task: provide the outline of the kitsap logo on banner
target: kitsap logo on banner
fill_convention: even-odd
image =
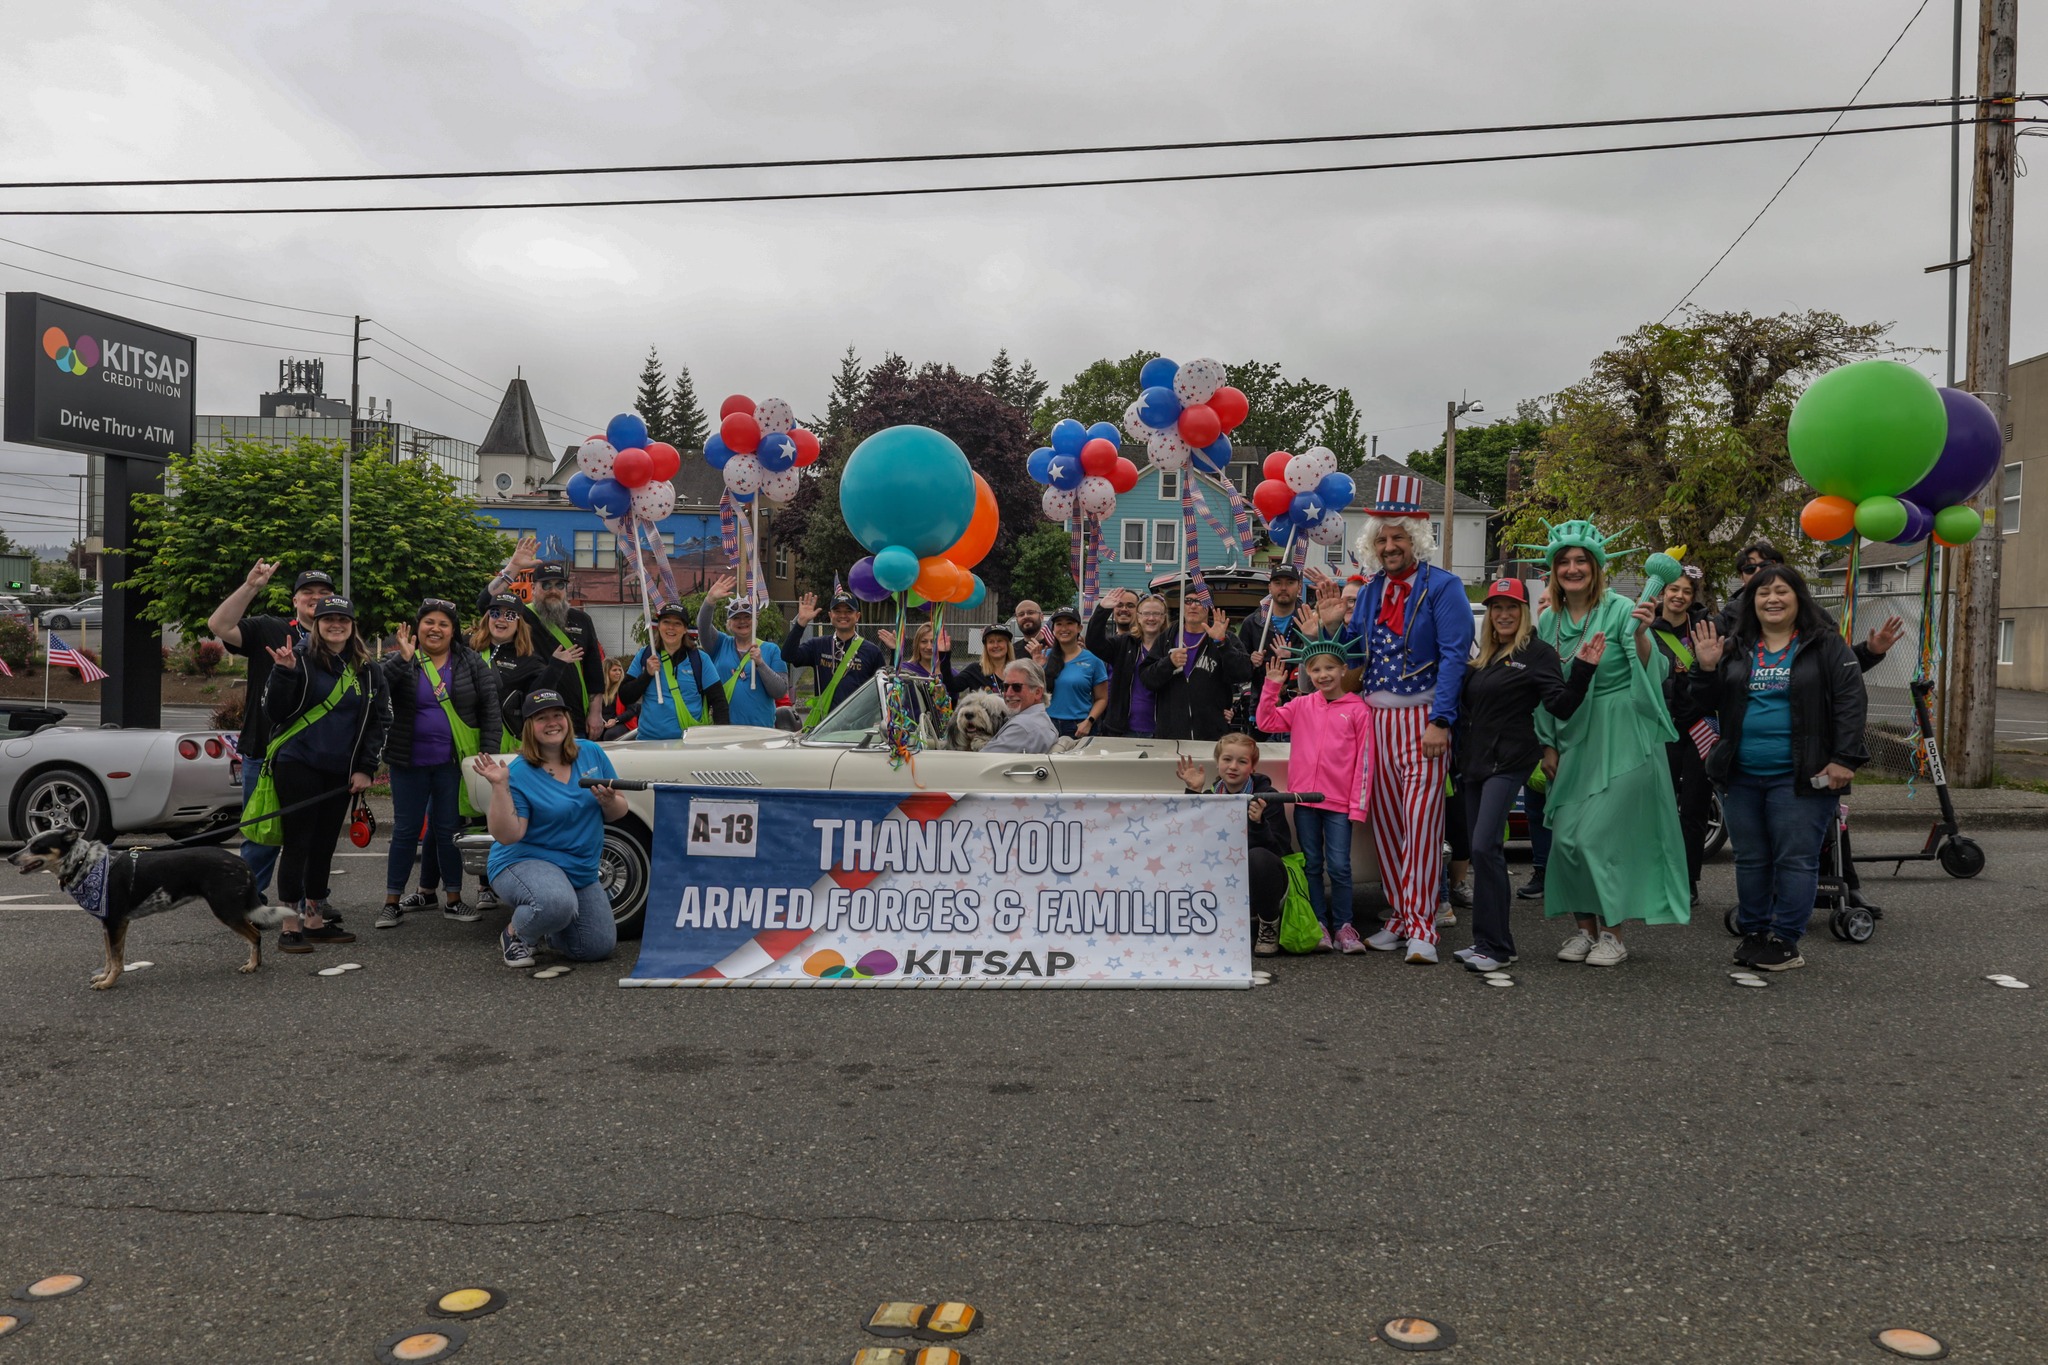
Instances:
[[[161,459],[191,450],[194,436],[196,339],[131,319],[35,293],[10,292],[6,295],[5,382],[7,401],[0,413],[0,434],[6,440],[97,454]]]
[[[1251,983],[1244,803],[1230,798],[1145,796],[1033,798],[933,793],[761,792],[738,797],[729,789],[658,788],[656,827],[685,836],[657,839],[645,932],[637,965],[621,985],[965,988],[1249,987]]]

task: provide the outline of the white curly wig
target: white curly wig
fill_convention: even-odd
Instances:
[[[1363,522],[1363,531],[1354,548],[1355,557],[1366,575],[1379,572],[1380,566],[1375,547],[1376,538],[1383,529],[1391,525],[1399,525],[1408,532],[1418,561],[1433,563],[1437,548],[1433,524],[1429,518],[1421,516],[1381,517],[1367,516]]]

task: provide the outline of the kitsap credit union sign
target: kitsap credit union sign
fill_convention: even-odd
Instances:
[[[91,308],[30,292],[9,292],[6,301],[4,438],[8,441],[94,453],[160,460],[190,450],[195,424],[195,339]]]

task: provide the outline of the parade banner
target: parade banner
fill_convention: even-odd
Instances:
[[[883,987],[941,989],[1250,987],[1251,983],[1244,801],[1216,796],[1080,796],[755,790],[658,785],[653,873],[640,956],[625,986]]]

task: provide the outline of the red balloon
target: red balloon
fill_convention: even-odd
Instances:
[[[809,430],[799,427],[790,429],[789,434],[796,446],[795,465],[799,467],[807,467],[815,462],[819,456],[820,450],[818,437]]]
[[[634,447],[617,452],[611,476],[627,489],[637,489],[646,485],[653,476],[653,462],[647,449]]]
[[[1265,480],[1283,480],[1287,463],[1293,458],[1290,452],[1281,451],[1273,451],[1265,459],[1261,468]]]
[[[1228,385],[1217,388],[1207,401],[1207,405],[1216,413],[1224,433],[1232,432],[1245,420],[1249,413],[1248,398],[1240,391]]]
[[[743,395],[735,394],[724,400],[720,408],[720,419],[742,412],[750,416],[755,412],[756,406],[753,400]]]
[[[651,479],[655,481],[670,481],[679,473],[681,459],[679,451],[669,443],[652,441],[644,448],[651,461],[652,468]]]
[[[757,450],[761,435],[759,424],[750,410],[746,412],[732,412],[724,417],[720,430],[721,437],[728,448],[737,453],[752,454]]]
[[[1290,509],[1294,495],[1293,490],[1279,478],[1270,477],[1258,484],[1253,493],[1253,502],[1260,515],[1270,522]]]
[[[1183,409],[1178,422],[1179,433],[1190,447],[1202,448],[1213,444],[1222,433],[1221,424],[1212,408],[1205,404],[1194,404]]]
[[[1079,453],[1084,474],[1107,477],[1114,468],[1116,462],[1120,457],[1117,446],[1105,438],[1097,437],[1086,442]]]
[[[1107,476],[1115,492],[1121,495],[1134,489],[1139,477],[1138,467],[1128,458],[1119,456],[1113,469]]]

